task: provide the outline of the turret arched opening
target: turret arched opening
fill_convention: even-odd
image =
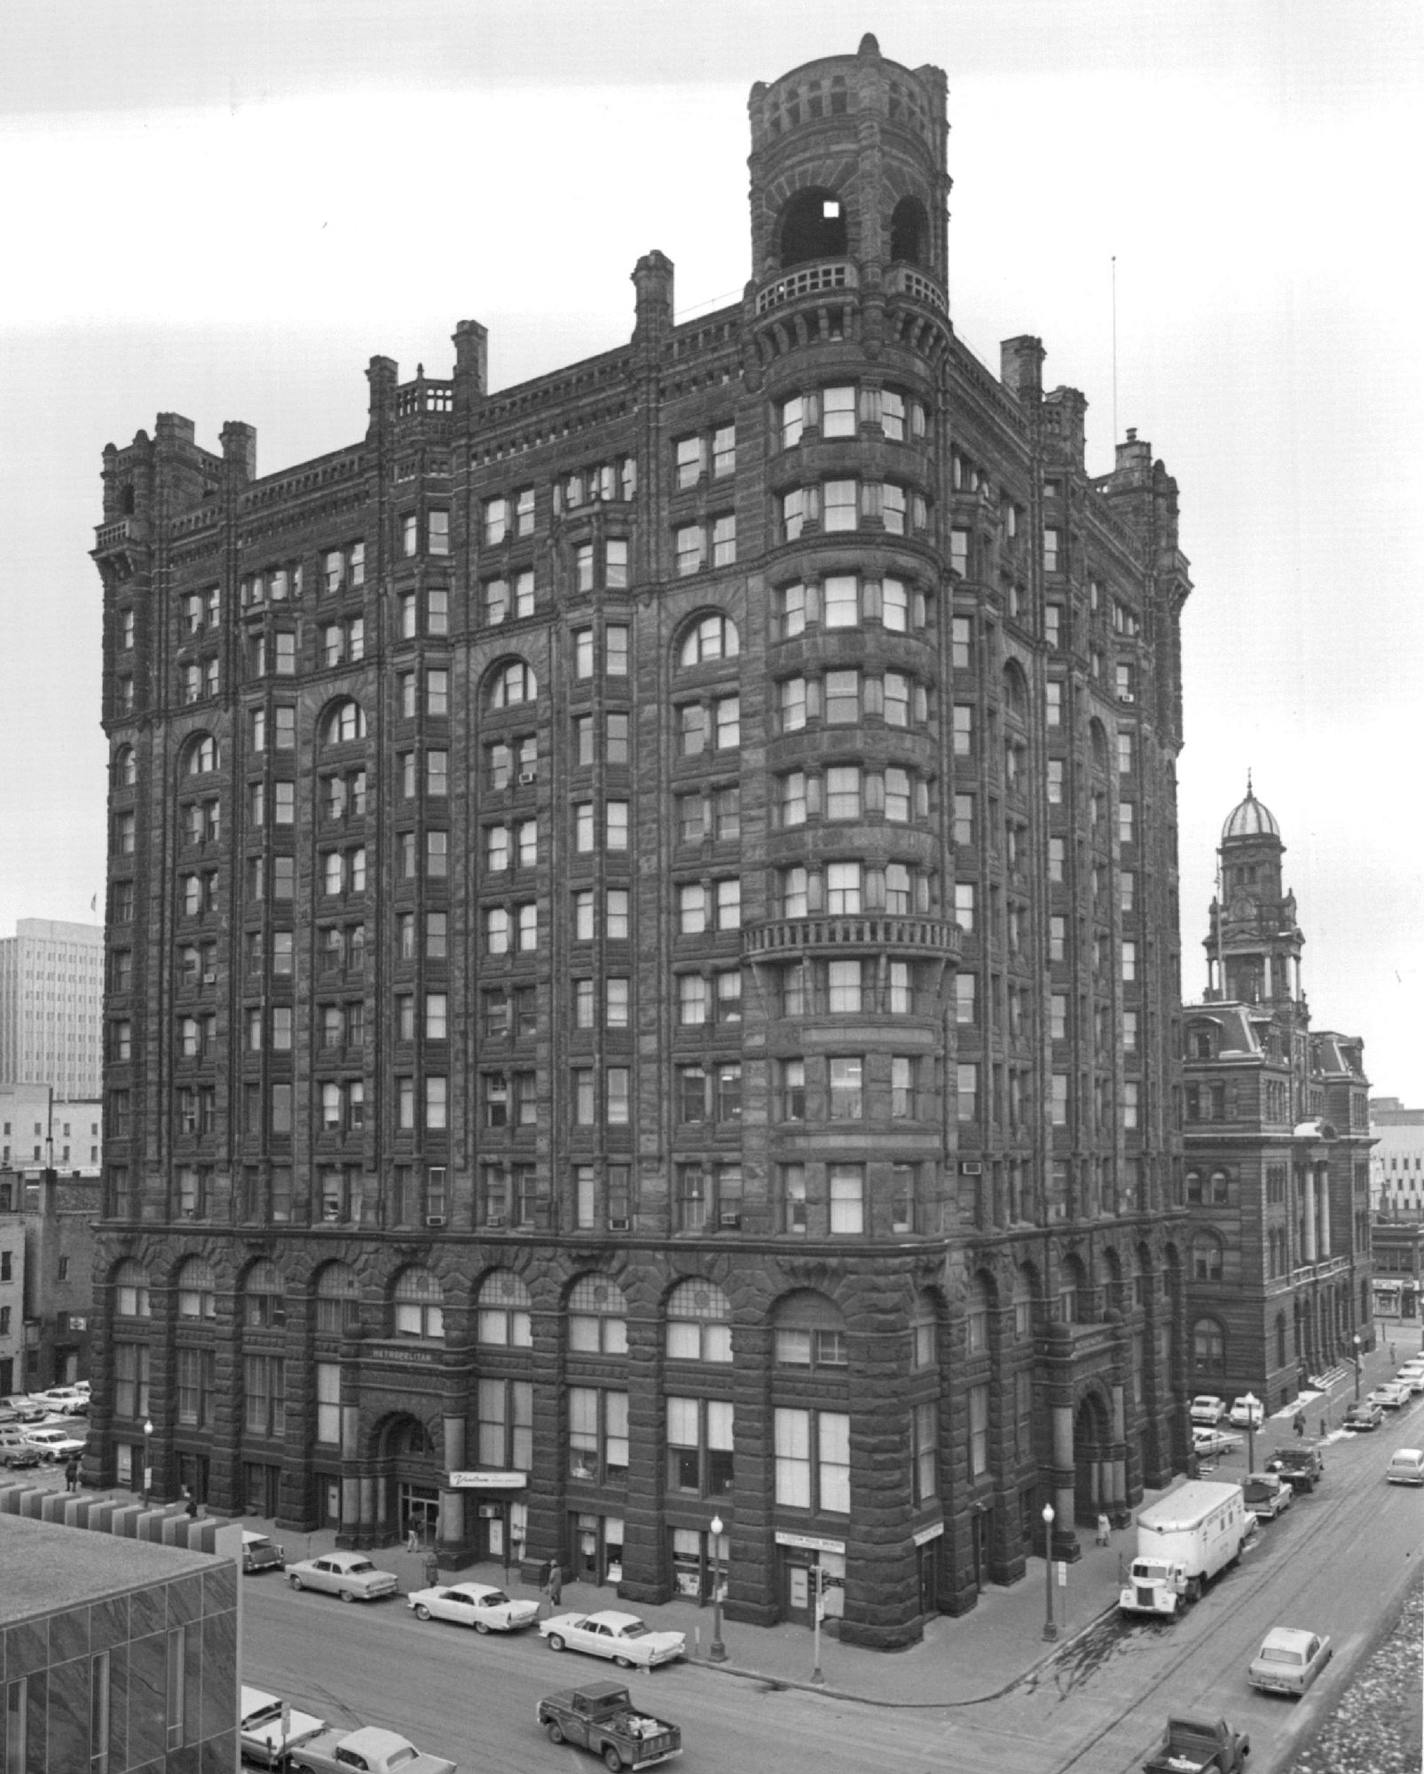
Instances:
[[[847,253],[847,227],[844,206],[834,192],[825,187],[810,187],[793,195],[782,209],[778,230],[780,267],[785,269],[814,260],[845,257]]]

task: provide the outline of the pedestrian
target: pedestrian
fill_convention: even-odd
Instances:
[[[554,1563],[551,1568],[548,1586],[548,1590],[551,1609],[556,1609],[561,1605],[562,1593],[562,1572],[559,1563]]]
[[[1322,1415],[1320,1420],[1319,1429],[1320,1440],[1324,1440],[1328,1432],[1328,1419]]]
[[[433,1588],[439,1583],[439,1571],[438,1562],[433,1546],[426,1554],[424,1562],[424,1574],[426,1588]]]
[[[1302,1412],[1298,1410],[1295,1414],[1293,1420],[1293,1427],[1294,1433],[1297,1438],[1302,1438],[1305,1431],[1305,1421]]]
[[[1395,1363],[1396,1357],[1394,1341],[1389,1341],[1387,1345],[1389,1361],[1392,1367]]]
[[[1111,1524],[1108,1515],[1104,1512],[1100,1511],[1097,1517],[1097,1523],[1096,1544],[1101,1547],[1106,1547],[1110,1545]]]
[[[199,1505],[195,1495],[185,1487],[184,1491],[185,1499],[185,1513],[190,1520],[196,1519],[199,1511]]]
[[[64,1472],[66,1483],[66,1490],[73,1493],[78,1489],[79,1464],[76,1458],[71,1456],[65,1465]]]
[[[406,1552],[413,1554],[418,1553],[420,1549],[420,1534],[413,1519],[409,1525],[406,1543]]]

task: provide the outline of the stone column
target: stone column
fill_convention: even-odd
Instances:
[[[441,1488],[438,1541],[441,1553],[461,1555],[465,1552],[465,1493],[460,1490]],[[466,1421],[463,1414],[448,1409],[443,1421],[443,1454],[446,1473],[462,1470],[466,1462]]]
[[[1317,1260],[1317,1218],[1315,1171],[1313,1166],[1307,1166],[1302,1173],[1302,1185],[1304,1193],[1303,1212],[1304,1248],[1301,1254],[1303,1262],[1312,1263]]]

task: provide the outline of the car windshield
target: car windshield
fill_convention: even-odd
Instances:
[[[1164,1579],[1168,1574],[1168,1568],[1166,1564],[1139,1560],[1132,1565],[1132,1574],[1135,1579],[1151,1581]]]
[[[1300,1652],[1283,1647],[1277,1647],[1267,1646],[1262,1649],[1260,1661],[1297,1665],[1303,1663],[1303,1657]]]
[[[249,1728],[276,1721],[280,1716],[282,1710],[280,1700],[263,1705],[246,1715],[242,1721],[243,1725]]]

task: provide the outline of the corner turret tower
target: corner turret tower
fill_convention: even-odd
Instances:
[[[1282,858],[1285,851],[1276,818],[1255,796],[1248,777],[1247,794],[1225,820],[1219,851],[1219,888],[1210,908],[1210,929],[1205,942],[1208,964],[1207,999],[1273,1007],[1303,1006],[1300,966],[1304,938],[1296,920],[1296,900],[1282,885]]]

